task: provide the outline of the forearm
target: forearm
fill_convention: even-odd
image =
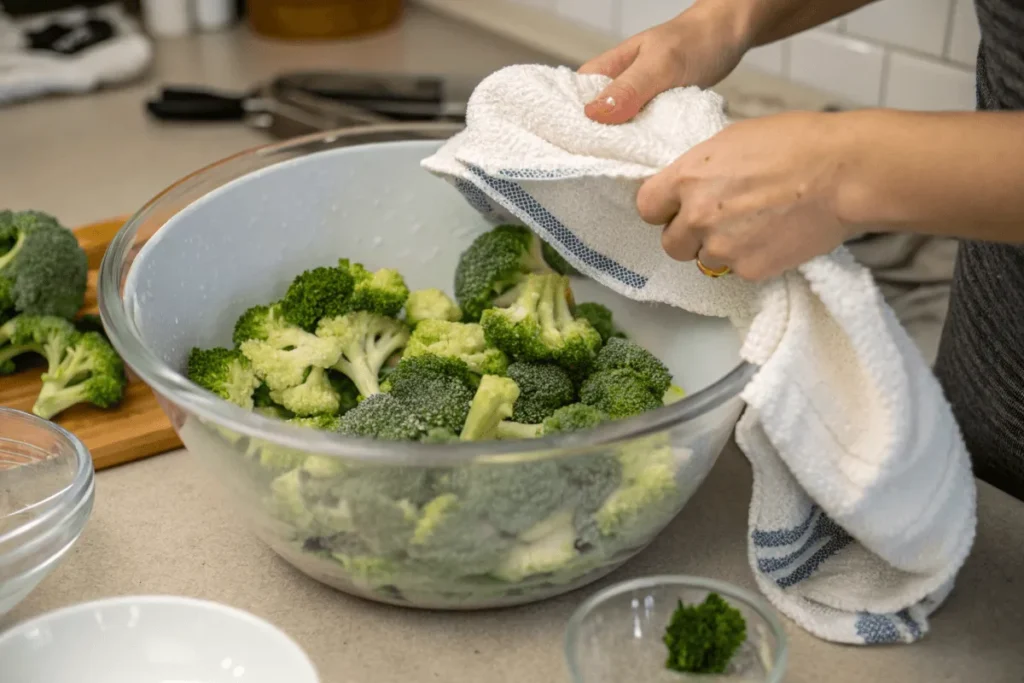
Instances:
[[[870,4],[876,0],[701,0],[701,4],[711,3],[721,9],[724,2],[730,2],[730,10],[735,11],[747,37],[747,42],[750,47],[764,45],[790,36],[825,23],[865,5]]]
[[[1024,242],[1024,112],[917,113],[888,110],[868,110],[841,114],[845,153],[836,178],[839,189],[836,201],[836,211],[845,222],[871,229],[941,235],[1001,242]]]

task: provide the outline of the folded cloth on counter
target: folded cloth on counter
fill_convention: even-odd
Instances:
[[[661,250],[660,231],[639,219],[634,198],[642,181],[727,125],[722,99],[714,92],[682,87],[657,96],[633,122],[614,127],[587,120],[582,109],[610,81],[604,76],[580,75],[566,68],[526,65],[506,68],[483,80],[469,100],[466,128],[422,165],[455,185],[473,206],[496,223],[512,217],[532,228],[583,274],[634,300],[665,303],[700,314],[730,318],[743,336],[741,357],[760,368],[741,394],[747,405],[735,431],[738,444],[751,462],[755,480],[749,520],[749,559],[759,587],[777,608],[811,633],[828,640],[855,644],[914,642],[928,630],[928,616],[948,594],[972,544],[976,525],[976,491],[967,452],[949,407],[931,371],[879,293],[870,274],[842,248],[768,282],[754,285],[733,276],[715,279],[703,277],[693,263],[676,263]]]
[[[0,13],[0,105],[55,94],[85,93],[103,86],[132,80],[144,72],[152,62],[152,45],[118,3],[90,9],[76,8],[13,20]]]

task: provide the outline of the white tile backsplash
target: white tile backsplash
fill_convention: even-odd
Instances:
[[[975,108],[975,79],[973,73],[938,61],[905,54],[892,54],[890,61],[890,68],[882,103],[886,107],[919,110],[971,110]]]
[[[951,10],[951,0],[884,0],[859,9],[845,17],[845,32],[850,35],[878,42],[919,51],[938,57],[943,54]]]
[[[788,77],[795,81],[840,96],[858,105],[877,105],[881,94],[885,53],[880,46],[847,37],[821,31],[811,31],[789,38],[789,64]]]
[[[692,0],[622,0],[620,23],[618,33],[620,37],[628,37],[673,18],[686,9],[692,4]]]
[[[974,0],[956,0],[956,5],[952,21],[952,27],[949,47],[946,56],[950,60],[971,66],[975,65],[980,39],[980,33]]]

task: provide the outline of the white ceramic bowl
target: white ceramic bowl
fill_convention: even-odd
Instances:
[[[320,683],[316,669],[302,649],[278,628],[246,612],[215,603],[173,596],[119,597],[81,604],[50,612],[16,626],[0,636],[0,681],[11,683]]]

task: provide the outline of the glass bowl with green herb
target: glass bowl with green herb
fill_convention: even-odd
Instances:
[[[583,603],[570,619],[565,638],[566,658],[573,683],[622,683],[626,681],[661,683],[740,681],[747,683],[777,683],[783,680],[787,656],[787,639],[775,611],[760,597],[732,585],[709,579],[685,576],[656,576],[631,580],[606,588]]]

